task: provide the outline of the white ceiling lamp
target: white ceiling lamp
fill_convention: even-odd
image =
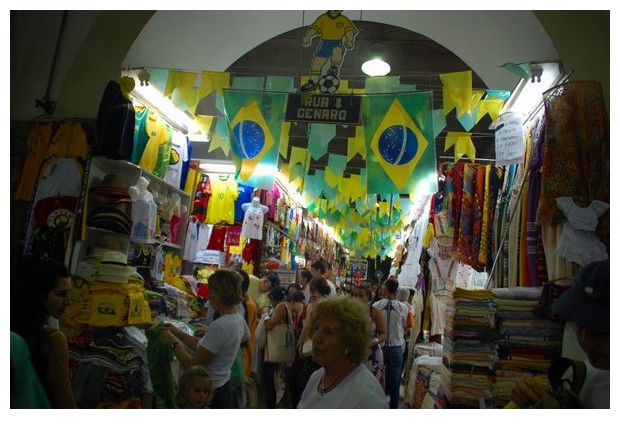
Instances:
[[[365,74],[372,77],[379,76],[385,76],[390,73],[391,69],[390,65],[385,61],[386,57],[385,53],[386,51],[384,42],[379,41],[373,41],[370,46],[369,51],[369,59],[362,64],[361,69]]]
[[[207,173],[218,174],[233,174],[236,172],[236,168],[233,163],[228,161],[212,160],[201,160],[199,165],[199,169]]]

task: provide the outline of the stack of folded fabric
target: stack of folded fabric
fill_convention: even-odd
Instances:
[[[413,408],[434,408],[440,381],[441,368],[443,367],[442,356],[436,356],[422,355],[415,358],[411,371],[411,393],[406,398],[406,402]]]
[[[130,235],[131,231],[131,200],[128,190],[127,184],[124,178],[116,174],[107,174],[98,185],[91,187],[90,200],[92,203],[87,222],[88,226],[104,229],[125,235]]]
[[[143,376],[145,367],[148,369],[148,363],[135,352],[132,344],[123,330],[117,327],[108,327],[88,332],[79,336],[68,337],[69,353],[69,366],[72,376],[72,392],[80,408],[100,408],[102,403],[119,402],[129,398],[140,398],[146,386],[150,385],[150,381]]]
[[[537,375],[546,374],[551,361],[561,356],[563,328],[564,323],[537,316],[534,311],[538,305],[542,288],[532,287],[508,288],[492,289],[494,300],[497,306],[499,358],[496,371],[495,392],[496,407],[502,407],[509,402],[513,384],[524,375]]]
[[[444,366],[441,370],[440,388],[438,393],[436,407],[443,408],[476,408],[487,407],[493,396],[492,390],[493,384],[492,380],[497,359],[497,346],[495,340],[495,316],[496,310],[490,290],[468,290],[457,287],[454,291],[451,300],[446,303],[446,324],[443,340],[443,360]]]

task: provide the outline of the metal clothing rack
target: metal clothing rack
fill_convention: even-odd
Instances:
[[[498,261],[499,257],[503,250],[503,245],[508,235],[513,218],[512,213],[507,210],[507,219],[504,232],[498,246],[489,274],[487,281],[485,285],[485,289],[488,289],[492,281],[494,271]],[[519,190],[516,201],[517,206],[520,202],[523,192],[524,185],[528,179],[531,171],[531,169],[529,168],[531,157],[526,160],[524,166],[525,172],[521,181],[513,187],[518,186]],[[558,80],[556,84],[543,93],[543,97],[566,82],[572,73],[572,69],[571,71],[561,76]],[[544,106],[544,99],[541,99],[539,102],[529,115],[524,120],[523,124],[525,124],[532,120]],[[530,153],[533,153],[539,148],[536,146],[532,146]]]

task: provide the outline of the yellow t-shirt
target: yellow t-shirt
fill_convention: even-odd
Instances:
[[[238,194],[238,185],[232,175],[210,175],[209,178],[210,181],[211,195],[208,201],[206,219],[206,223],[213,224],[225,223],[230,225],[234,224],[234,207]]]
[[[168,141],[168,133],[166,128],[166,124],[155,111],[150,111],[147,119],[146,128],[146,132],[148,136],[148,140],[146,144],[142,155],[139,162],[139,166],[146,171],[150,173],[154,172],[157,162],[160,150],[160,146],[165,146]]]
[[[313,28],[319,32],[323,40],[341,40],[347,32],[351,31],[355,34],[357,34],[358,30],[347,17],[340,15],[334,18],[330,17],[327,13],[319,16],[311,26]]]

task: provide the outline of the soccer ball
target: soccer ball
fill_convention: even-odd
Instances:
[[[333,94],[338,90],[340,82],[337,76],[328,75],[324,75],[319,79],[318,86],[321,93],[329,94]]]

